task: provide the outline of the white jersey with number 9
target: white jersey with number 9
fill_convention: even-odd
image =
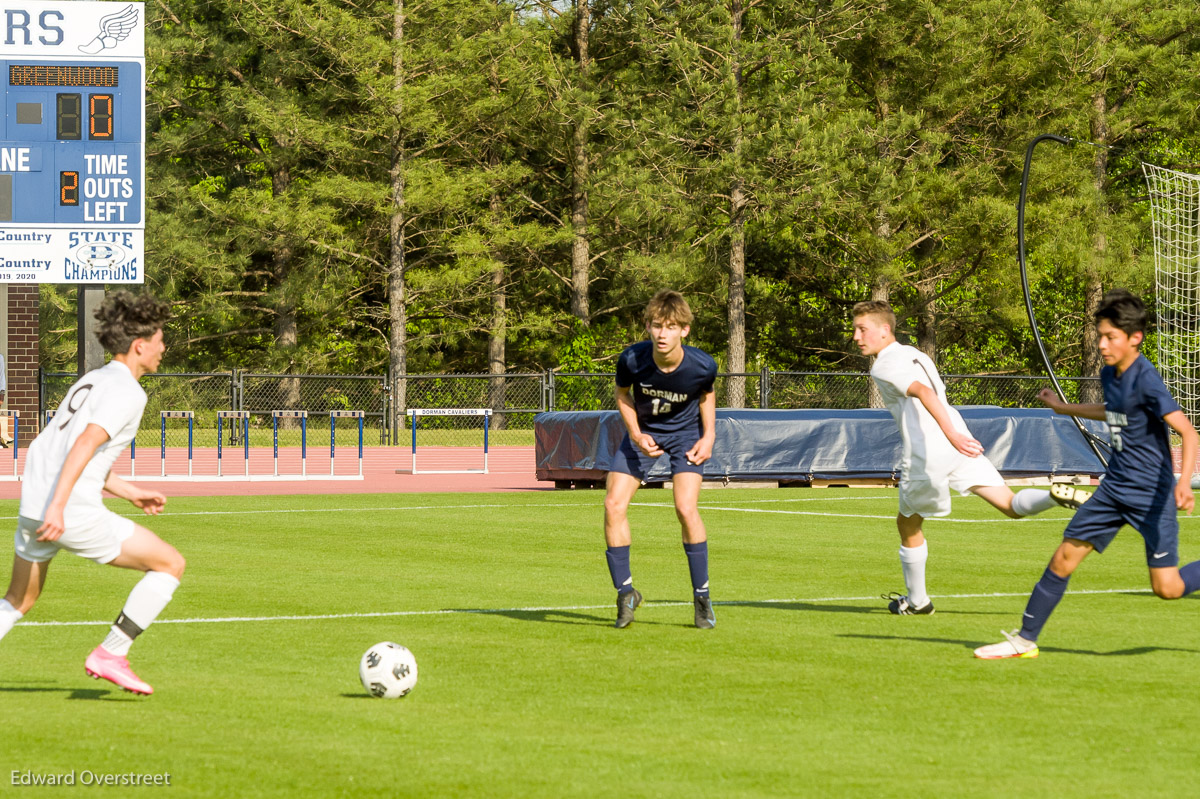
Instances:
[[[103,485],[116,458],[135,436],[147,401],[145,392],[124,363],[114,360],[103,367],[87,373],[72,386],[47,427],[38,435],[28,449],[21,496],[20,516],[43,521],[70,449],[89,424],[99,425],[109,434],[109,440],[97,449],[75,484],[64,513],[64,524],[69,527],[83,523],[105,510],[102,500]]]

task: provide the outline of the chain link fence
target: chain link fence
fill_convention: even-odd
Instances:
[[[146,375],[142,382],[148,396],[145,420],[137,440],[137,446],[159,446],[161,411],[193,410],[196,446],[215,446],[217,410],[249,411],[252,446],[272,445],[272,410],[307,410],[309,444],[323,443],[330,410],[364,410],[365,443],[406,443],[407,408],[491,408],[492,441],[496,444],[532,444],[533,416],[544,411],[615,410],[613,373],[408,374],[393,380],[377,375],[291,375],[247,373],[236,371],[215,373],[167,373]],[[805,409],[854,409],[872,406],[871,380],[868,373],[767,371],[718,374],[715,384],[718,407]],[[952,404],[1010,407],[1040,407],[1037,392],[1052,384],[1045,376],[943,375]],[[43,372],[41,376],[41,424],[47,411],[58,407],[76,377],[75,373]],[[1099,378],[1059,378],[1068,401],[1090,401],[1099,387]],[[280,419],[280,445],[299,446],[299,419]],[[357,445],[357,425],[346,424],[337,430],[338,445]],[[186,431],[180,423],[168,424],[171,446],[186,441]],[[228,444],[242,443],[239,425],[226,425]]]
[[[272,444],[275,429],[272,412],[276,410],[306,410],[310,418],[306,420],[309,445],[325,442],[330,423],[329,411],[360,410],[364,412],[364,443],[384,444],[388,441],[389,401],[386,378],[382,376],[360,375],[304,375],[258,374],[237,372],[237,406],[231,409],[249,412],[251,444]],[[299,446],[302,426],[300,418],[282,418],[278,420],[279,446]],[[343,420],[342,429],[337,429],[337,445],[357,446],[357,426]]]

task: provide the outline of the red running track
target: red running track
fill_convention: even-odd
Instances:
[[[534,447],[524,447],[491,447],[488,456],[488,474],[412,474],[411,450],[406,447],[364,447],[363,479],[320,479],[330,473],[330,456],[326,447],[309,447],[305,466],[309,479],[250,481],[243,479],[214,480],[217,473],[216,448],[197,448],[193,450],[192,474],[207,480],[187,481],[188,463],[186,448],[167,448],[166,468],[171,480],[156,480],[163,468],[158,448],[139,448],[134,471],[137,484],[155,487],[168,496],[223,496],[435,492],[491,492],[553,490],[553,483],[536,481]],[[422,448],[418,450],[418,465],[421,470],[457,467],[476,468],[482,467],[482,450],[463,450],[456,448]],[[19,499],[21,483],[14,478],[12,451],[0,449],[0,499]],[[249,471],[252,476],[272,476],[275,470],[272,448],[250,448]],[[335,456],[335,473],[343,477],[358,474],[357,448],[339,446]],[[239,478],[246,471],[242,448],[234,447],[223,450],[222,472]],[[278,467],[281,478],[301,473],[300,448],[281,448]],[[131,462],[127,452],[117,459],[113,469],[119,477],[129,479]],[[16,474],[23,473],[25,450],[18,451]]]

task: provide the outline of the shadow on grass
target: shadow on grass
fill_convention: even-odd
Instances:
[[[849,605],[840,605],[823,602],[819,603],[790,601],[782,602],[742,601],[714,601],[714,606],[747,607],[804,612],[855,613],[883,615],[891,615],[885,606]],[[938,610],[936,615],[1007,615],[1002,611],[989,612],[981,611]]]
[[[87,689],[30,685],[19,685],[19,686],[0,684],[0,693],[45,693],[49,694],[60,693],[67,693],[66,699],[75,700],[131,701],[136,700],[134,696],[124,696],[122,692],[106,689],[99,689],[91,688]]]
[[[608,616],[553,609],[537,609],[527,610],[505,609],[453,609],[458,613],[494,616],[502,616],[520,621],[597,626],[611,626],[613,622]]]
[[[1177,647],[1145,646],[1107,651],[1040,646],[1040,652],[1059,654],[1072,654],[1107,657],[1112,656],[1133,656],[1149,654],[1156,652],[1177,652],[1200,653],[1198,649]],[[898,636],[844,633],[837,636],[843,638],[853,638],[890,641],[910,641],[958,646],[973,651],[974,649],[995,641],[970,641],[954,639],[912,636]]]

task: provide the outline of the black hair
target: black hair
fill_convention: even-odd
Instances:
[[[93,316],[99,323],[96,331],[97,337],[106,350],[114,354],[126,354],[135,339],[150,338],[161,328],[170,317],[170,307],[168,303],[161,301],[146,293],[136,295],[126,290],[120,290],[107,295]]]
[[[1130,336],[1136,333],[1145,333],[1148,315],[1143,301],[1125,289],[1114,289],[1105,293],[1094,316],[1095,321],[1107,320],[1114,326]]]

